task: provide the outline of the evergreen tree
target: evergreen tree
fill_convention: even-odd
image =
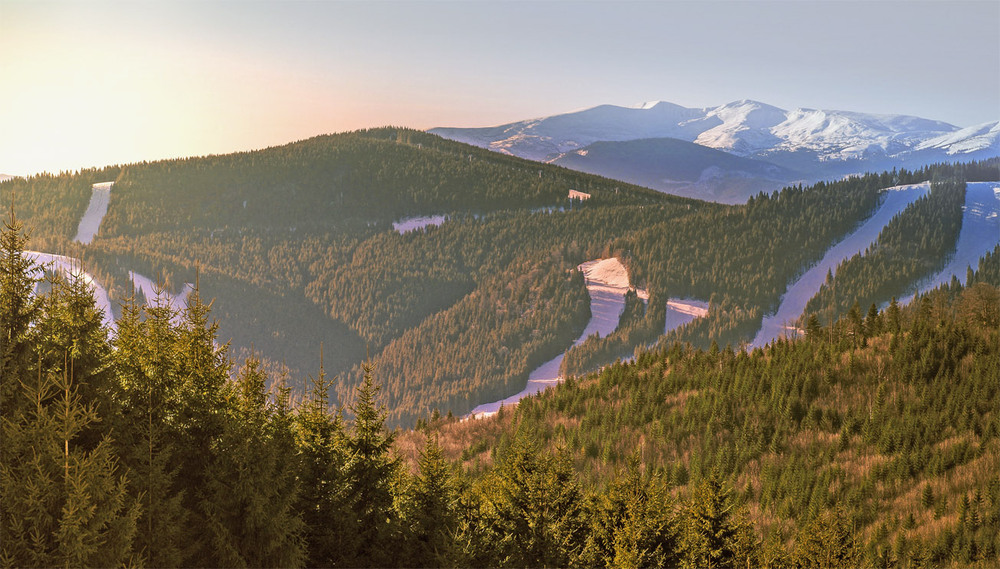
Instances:
[[[77,443],[78,435],[99,419],[93,405],[83,406],[66,364],[54,370],[39,370],[34,378],[26,377],[21,380],[21,412],[1,418],[5,456],[0,468],[0,493],[3,497],[2,512],[3,541],[0,545],[0,564],[13,567],[104,566],[120,565],[130,559],[139,505],[127,495],[125,479],[119,469],[109,441],[105,438],[89,451]]]
[[[306,567],[326,567],[351,566],[358,547],[358,529],[352,507],[353,487],[346,476],[347,442],[340,413],[331,413],[328,395],[330,384],[321,365],[318,377],[311,384],[307,398],[294,415],[294,425],[299,491],[296,509],[305,526]]]
[[[213,558],[208,564],[229,567],[293,567],[302,565],[304,552],[301,542],[302,522],[293,508],[296,492],[292,458],[293,444],[288,417],[278,417],[267,396],[265,375],[257,358],[252,355],[245,363],[236,379],[235,392],[236,403],[225,423],[217,444],[215,459],[208,469],[202,507],[205,513]]]
[[[859,565],[861,558],[860,551],[852,534],[845,512],[841,508],[816,517],[802,528],[797,536],[793,558],[797,566],[805,568],[830,569]]]
[[[411,510],[407,515],[413,542],[413,550],[405,563],[415,567],[434,567],[448,565],[454,558],[452,541],[458,524],[455,501],[455,490],[450,467],[444,457],[436,437],[428,436],[418,462],[418,472],[413,483]]]
[[[102,439],[102,433],[110,430],[103,422],[114,419],[118,414],[115,406],[120,399],[111,364],[111,347],[107,330],[103,325],[103,314],[96,306],[90,285],[80,275],[70,275],[66,278],[52,277],[50,291],[41,298],[43,317],[31,333],[40,359],[39,365],[44,369],[56,369],[67,354],[69,368],[82,405],[93,405],[99,419],[79,434],[78,443],[85,448],[93,448]]]
[[[354,421],[347,442],[348,458],[345,467],[346,477],[353,490],[352,507],[359,537],[357,557],[351,562],[358,566],[385,566],[393,563],[396,550],[391,546],[398,534],[397,515],[394,508],[394,498],[392,489],[399,467],[398,459],[391,453],[395,434],[385,429],[385,410],[375,402],[380,389],[372,377],[372,367],[365,363],[363,383],[358,387],[356,399],[351,408],[354,415]]]
[[[482,491],[487,519],[495,522],[494,532],[499,565],[509,567],[551,567],[572,565],[578,560],[586,535],[582,507],[582,498],[578,483],[566,458],[542,455],[535,440],[525,431],[519,431]]]
[[[597,497],[592,514],[591,530],[583,555],[583,563],[588,566],[621,567],[637,568],[674,566],[679,562],[674,504],[662,476],[653,477],[641,472],[637,453],[629,459],[626,471],[613,480],[608,489]]]
[[[197,285],[188,297],[188,306],[181,313],[176,338],[177,414],[174,428],[176,456],[180,464],[177,480],[184,492],[184,505],[192,514],[192,529],[187,538],[194,559],[212,559],[216,551],[203,528],[207,527],[209,513],[204,510],[208,471],[223,450],[218,446],[234,403],[233,388],[228,380],[232,364],[228,357],[226,346],[216,344],[217,322],[209,323],[209,306],[202,303]]]
[[[129,494],[143,506],[138,522],[134,549],[138,560],[151,567],[179,567],[188,564],[189,545],[185,537],[191,515],[183,500],[185,493],[177,479],[181,467],[177,459],[178,437],[174,420],[180,405],[177,373],[176,330],[171,324],[174,313],[166,306],[139,307],[133,294],[123,305],[114,336],[113,366],[121,392],[116,442],[119,456],[130,471]]]
[[[751,532],[744,517],[736,511],[729,491],[713,476],[702,480],[696,487],[684,512],[680,538],[683,567],[723,568],[746,567],[756,553]]]
[[[27,240],[22,224],[16,218],[12,209],[0,232],[0,413],[10,417],[16,410],[15,405],[22,400],[17,395],[19,378],[24,378],[28,372],[32,362],[28,333],[30,324],[37,319],[40,308],[38,299],[32,293],[38,281],[37,265],[23,253]]]

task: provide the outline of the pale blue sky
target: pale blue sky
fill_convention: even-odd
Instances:
[[[1000,2],[263,2],[22,2],[0,0],[0,172],[16,174],[264,147],[324,133],[391,124],[415,127],[492,125],[609,103],[623,105],[658,99],[701,108],[748,97],[788,109],[802,107],[916,115],[967,126],[1000,118]]]

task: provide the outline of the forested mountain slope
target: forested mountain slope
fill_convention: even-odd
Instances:
[[[627,267],[632,282],[649,291],[653,309],[638,310],[604,341],[585,341],[566,362],[574,373],[591,369],[658,339],[663,330],[663,304],[671,297],[711,301],[707,315],[670,336],[706,347],[712,341],[737,344],[753,337],[764,314],[775,308],[787,284],[876,208],[884,188],[933,178],[998,179],[996,163],[903,170],[757,195],[745,205],[727,206],[674,197],[620,182],[506,156],[410,130],[387,128],[321,137],[255,152],[138,164],[8,181],[0,186],[0,202],[13,205],[32,232],[29,247],[80,258],[109,291],[113,306],[128,299],[130,270],[160,280],[175,293],[194,281],[220,318],[220,334],[241,361],[255,348],[270,371],[287,365],[293,375],[316,374],[321,346],[334,400],[345,402],[364,375],[359,363],[367,353],[385,381],[390,423],[406,425],[437,410],[464,414],[477,405],[521,391],[532,368],[569,348],[590,318],[586,292],[574,268],[585,261],[615,256]],[[86,245],[71,242],[94,182],[113,182],[108,210],[93,241]],[[407,215],[447,214],[444,224],[403,234],[393,231],[391,222]],[[590,196],[587,200],[567,200],[570,189]]]
[[[291,386],[303,377],[268,374],[253,356],[237,369],[197,289],[178,317],[170,308],[127,304],[110,336],[84,280],[52,278],[39,290],[20,224],[11,216],[0,235],[0,440],[0,560],[12,566],[335,566],[601,567],[640,566],[921,566],[992,567],[997,559],[1000,440],[998,409],[1000,362],[1000,246],[983,259],[964,285],[952,282],[904,307],[895,304],[862,318],[850,313],[831,327],[812,326],[807,337],[747,351],[675,344],[641,352],[634,363],[614,365],[564,384],[483,421],[431,416],[412,432],[387,431],[377,369],[368,364],[346,412],[330,408],[329,379],[321,366],[301,397],[291,397]]]
[[[815,326],[806,337],[746,352],[723,348],[697,349],[677,343],[640,353],[634,363],[612,365],[595,374],[578,377],[488,419],[465,421],[436,417],[400,439],[397,445],[411,461],[423,438],[436,438],[446,457],[477,473],[503,467],[504,457],[526,431],[534,434],[541,447],[571,463],[587,488],[606,488],[636,459],[663,482],[672,496],[697,496],[705,480],[715,480],[731,490],[756,532],[757,564],[785,566],[993,566],[1000,555],[1000,481],[995,466],[1000,459],[1000,351],[999,245],[963,284],[945,285],[902,307],[893,302],[885,311],[841,318],[833,327]]]

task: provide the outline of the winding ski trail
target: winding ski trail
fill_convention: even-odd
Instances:
[[[578,267],[584,274],[591,305],[591,319],[573,346],[581,344],[586,338],[595,333],[603,337],[613,332],[617,326],[625,305],[624,295],[631,287],[626,269],[617,258],[595,260],[583,263]],[[544,363],[530,373],[526,387],[522,391],[501,400],[478,405],[465,417],[485,417],[495,414],[502,406],[514,406],[520,399],[540,392],[549,387],[562,382],[564,378],[559,375],[559,370],[564,354],[560,355]],[[665,332],[705,314],[708,304],[698,301],[670,299]],[[638,297],[648,302],[648,293],[641,289],[636,289]]]
[[[764,318],[761,327],[750,347],[761,347],[792,330],[789,325],[797,320],[803,312],[808,301],[817,293],[824,282],[828,272],[834,270],[839,263],[864,250],[876,240],[883,227],[912,203],[929,192],[930,188],[929,181],[918,184],[906,185],[887,188],[886,197],[875,213],[853,232],[827,250],[823,258],[786,289],[778,309],[775,313]]]
[[[964,285],[966,281],[968,267],[977,268],[979,259],[994,248],[1000,241],[1000,182],[976,182],[967,184],[965,205],[963,209],[962,225],[956,245],[956,251],[944,268],[935,275],[918,286],[918,291],[924,293],[942,284],[949,282],[954,274]]]

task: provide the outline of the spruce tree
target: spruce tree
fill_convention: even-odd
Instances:
[[[499,565],[512,567],[545,566],[567,566],[578,562],[586,536],[582,505],[582,493],[566,456],[554,457],[542,454],[535,438],[525,430],[519,430],[511,446],[504,454],[483,490],[487,519],[494,520],[494,532]]]
[[[304,523],[304,538],[306,553],[306,567],[326,567],[349,566],[355,558],[358,545],[358,528],[352,507],[353,487],[346,476],[347,442],[340,412],[331,412],[329,400],[330,383],[321,365],[318,377],[312,383],[305,400],[293,417],[299,487],[296,509]]]
[[[855,541],[845,512],[839,508],[833,511],[825,513],[815,518],[803,527],[797,534],[793,558],[797,566],[821,569],[835,569],[840,567],[857,566],[861,560],[861,552]]]
[[[711,568],[742,567],[751,562],[756,552],[751,531],[744,517],[736,511],[730,492],[714,476],[702,480],[696,487],[684,512],[680,540],[683,566]]]
[[[398,532],[397,517],[394,507],[393,485],[399,468],[399,460],[391,453],[395,434],[385,429],[386,411],[375,401],[380,388],[374,383],[372,366],[366,362],[363,366],[363,380],[356,393],[356,399],[351,409],[355,418],[347,441],[348,457],[345,467],[346,477],[353,490],[352,507],[357,526],[359,541],[354,564],[358,566],[384,566],[392,564],[395,551],[391,546]]]
[[[295,510],[296,486],[293,458],[293,442],[288,416],[279,416],[268,400],[266,389],[266,377],[257,358],[252,355],[244,364],[236,380],[235,391],[236,405],[224,423],[213,462],[208,466],[202,503],[212,558],[202,560],[210,565],[233,567],[294,567],[303,565],[302,521]]]
[[[123,462],[130,471],[129,494],[140,502],[142,509],[137,525],[135,548],[137,561],[151,567],[180,567],[188,563],[188,549],[184,533],[189,526],[191,514],[184,504],[184,491],[177,479],[180,468],[177,458],[178,437],[173,419],[179,408],[179,382],[177,375],[176,331],[171,324],[174,313],[166,306],[140,307],[132,295],[123,304],[114,339],[113,365],[121,391],[120,416],[116,426],[116,446]]]
[[[416,567],[435,567],[447,565],[454,557],[452,550],[452,538],[458,524],[455,506],[455,490],[450,467],[444,457],[436,436],[428,435],[418,461],[418,472],[413,482],[411,510],[407,515],[413,547],[412,551],[406,560],[407,564]]]
[[[28,335],[30,324],[36,320],[40,311],[39,299],[32,294],[38,281],[38,267],[24,252],[27,241],[21,222],[17,220],[12,209],[0,232],[0,415],[11,416],[16,410],[15,405],[22,400],[15,395],[19,388],[19,380],[25,377],[32,363],[32,357]]]
[[[584,552],[583,563],[588,566],[623,567],[637,568],[675,566],[678,561],[677,529],[673,502],[662,475],[652,476],[641,472],[639,459],[637,454],[629,458],[626,470],[613,480],[606,491],[597,497],[592,516],[591,529]]]
[[[122,564],[130,560],[139,505],[127,495],[125,479],[117,464],[109,440],[103,439],[91,450],[82,449],[77,440],[80,434],[98,420],[93,404],[83,406],[66,364],[56,369],[38,371],[33,377],[22,378],[19,396],[23,401],[22,411],[1,418],[6,455],[0,467],[0,493],[3,497],[2,516],[3,538],[0,548],[0,562],[5,566],[30,567],[61,566],[109,566]]]

